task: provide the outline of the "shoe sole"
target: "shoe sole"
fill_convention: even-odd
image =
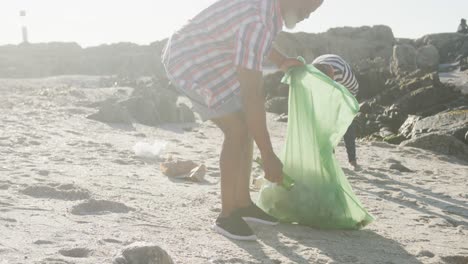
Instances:
[[[256,235],[246,236],[239,236],[232,234],[227,231],[216,225],[213,225],[212,228],[214,231],[228,238],[241,241],[256,241],[257,239]]]
[[[279,224],[279,222],[273,222],[260,219],[256,218],[248,217],[242,217],[243,220],[247,222],[257,223],[271,226],[274,226]]]

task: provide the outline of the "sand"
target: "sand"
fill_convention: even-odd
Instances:
[[[359,142],[358,155],[363,171],[353,172],[346,163],[346,154],[342,143],[337,150],[337,155],[356,193],[371,213],[377,217],[377,221],[361,231],[325,231],[295,225],[283,224],[276,227],[252,226],[259,238],[258,242],[238,242],[229,240],[211,231],[210,227],[220,210],[219,172],[217,162],[223,135],[210,123],[168,125],[155,128],[138,125],[110,125],[90,120],[85,117],[96,112],[98,103],[117,94],[125,97],[132,89],[123,87],[98,88],[98,77],[66,76],[56,78],[21,80],[0,80],[0,263],[110,263],[124,247],[135,242],[153,243],[166,250],[176,263],[412,263],[468,263],[468,162],[418,149],[399,147],[382,143]],[[161,174],[159,167],[160,160],[169,155],[192,160],[207,167],[205,182],[195,183],[172,179]],[[152,143],[157,140],[169,143],[160,159],[142,159],[135,155],[132,147],[139,142]],[[287,125],[273,121],[275,117],[268,115],[274,149],[280,151]],[[261,170],[255,167],[254,176],[261,176]],[[412,172],[404,172],[399,164],[404,166]],[[253,190],[254,198],[259,194]]]

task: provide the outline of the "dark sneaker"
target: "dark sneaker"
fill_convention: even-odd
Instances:
[[[220,234],[225,236],[230,239],[246,241],[255,241],[257,238],[250,227],[248,225],[240,216],[234,214],[228,217],[218,217],[213,227],[213,230]]]
[[[240,216],[246,221],[252,222],[269,225],[276,225],[280,222],[275,218],[271,216],[266,213],[261,209],[254,204],[252,202],[252,205],[248,207],[240,209],[239,208],[237,212],[236,213]]]

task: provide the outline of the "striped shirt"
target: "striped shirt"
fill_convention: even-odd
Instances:
[[[174,85],[191,99],[210,108],[216,108],[232,97],[240,94],[240,84],[237,77],[237,66],[253,70],[261,71],[264,59],[269,54],[274,40],[282,28],[283,22],[280,11],[279,0],[219,0],[191,20],[170,38],[163,54],[162,60],[169,78]]]
[[[313,64],[323,64],[328,65],[332,67],[334,71],[334,81],[338,82],[344,86],[355,96],[359,93],[359,85],[357,80],[355,77],[349,64],[343,59],[339,55],[328,54],[327,55],[323,55],[317,58],[313,62]]]

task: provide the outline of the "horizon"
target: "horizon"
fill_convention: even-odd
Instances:
[[[20,10],[26,10],[26,24],[29,30],[29,43],[72,42],[76,43],[83,47],[88,47],[128,42],[140,45],[148,45],[153,42],[163,40],[215,0],[199,0],[195,2],[184,0],[172,0],[163,7],[154,0],[135,0],[131,2],[109,3],[102,2],[96,3],[91,0],[71,3],[57,0],[46,0],[39,2],[32,0],[20,0],[14,2],[0,3],[0,17],[4,20],[0,24],[0,30],[3,34],[0,45],[17,44],[21,43],[21,29],[22,21],[19,15]],[[414,0],[409,3],[403,0],[384,0],[380,1],[362,0],[360,6],[344,0],[326,0],[323,6],[311,15],[310,19],[299,24],[293,32],[319,33],[326,32],[329,28],[344,27],[354,27],[384,25],[391,27],[395,37],[416,39],[428,34],[455,32],[460,20],[466,14],[462,13],[468,9],[468,1],[454,0],[449,4],[434,0]],[[399,19],[394,19],[396,13]],[[180,5],[187,8],[180,9]]]

